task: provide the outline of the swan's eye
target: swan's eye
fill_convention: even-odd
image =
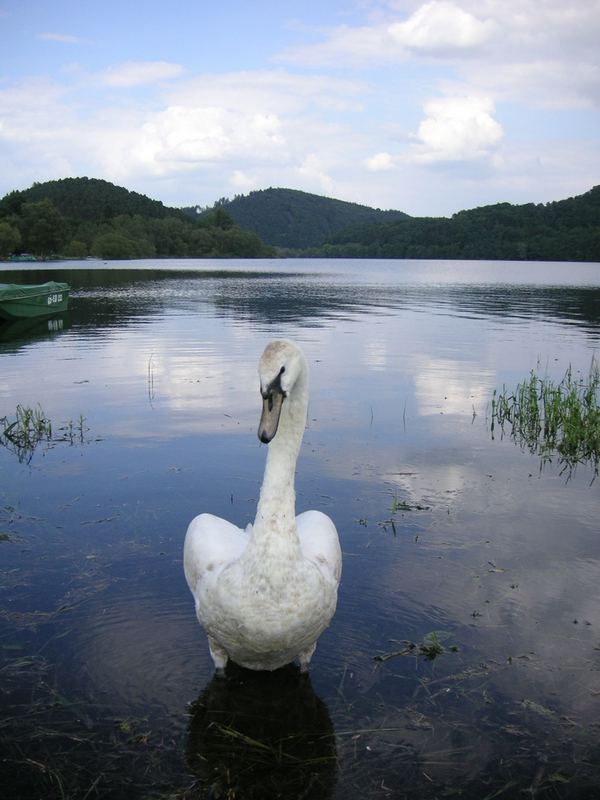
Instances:
[[[286,369],[285,366],[282,366],[280,370],[279,375],[283,374],[284,373]]]

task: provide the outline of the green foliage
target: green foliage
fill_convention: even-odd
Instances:
[[[142,256],[135,240],[115,231],[110,231],[98,235],[94,241],[91,250],[92,254],[99,257],[107,260],[118,259],[132,259]]]
[[[199,223],[205,227],[216,227],[225,230],[232,228],[235,225],[234,220],[230,213],[221,205],[215,204],[215,206],[211,209],[206,210],[197,217]]]
[[[40,406],[34,408],[18,405],[14,420],[4,417],[0,418],[0,445],[7,447],[17,454],[19,460],[29,462],[37,445],[44,440],[50,440],[52,436],[52,428],[51,423],[46,417]]]
[[[425,635],[420,643],[416,643],[409,640],[403,640],[399,643],[403,645],[401,649],[374,656],[374,660],[379,661],[385,661],[400,656],[415,656],[422,655],[428,660],[433,661],[439,656],[447,652],[443,644],[450,638],[451,634],[444,631],[431,631]],[[451,652],[458,652],[458,648],[455,644],[450,647]]]
[[[491,432],[493,436],[497,424],[503,433],[506,426],[510,426],[511,437],[522,446],[541,457],[543,463],[552,459],[553,454],[558,453],[560,462],[565,469],[571,470],[579,463],[589,462],[597,473],[600,462],[600,367],[594,358],[587,376],[575,379],[570,366],[558,385],[546,377],[541,378],[532,370],[529,379],[519,384],[514,392],[510,393],[504,389],[501,393],[493,392],[492,403]]]
[[[246,196],[238,196],[231,200],[221,198],[211,210],[202,212],[199,216],[196,207],[184,209],[190,216],[196,217],[225,212],[241,227],[255,232],[265,242],[274,246],[299,249],[321,245],[342,229],[357,223],[386,221],[404,218],[408,215],[398,211],[383,211],[354,203],[328,198],[296,190],[277,188],[251,192]]]
[[[16,251],[19,247],[21,243],[21,236],[20,232],[16,226],[7,221],[2,221],[0,224],[0,258],[6,258]]]
[[[44,199],[37,202],[26,202],[21,205],[19,220],[23,246],[26,251],[45,257],[59,252],[65,241],[66,225],[63,217],[50,200]]]
[[[528,204],[519,206],[503,203],[460,212],[449,218],[410,218],[384,223],[352,225],[334,236],[323,246],[306,251],[305,255],[330,257],[379,258],[432,258],[572,261],[600,261],[600,185],[580,196],[546,204]]]
[[[80,259],[86,258],[89,254],[89,249],[86,243],[76,239],[72,239],[67,246],[63,248],[62,254],[67,258]]]
[[[104,259],[130,259],[154,257],[267,257],[275,255],[273,249],[265,246],[254,232],[240,229],[225,208],[218,206],[192,219],[182,211],[168,208],[144,196],[99,180],[80,178],[37,184],[22,192],[12,192],[0,201],[0,257],[7,256],[21,248],[37,256],[59,255],[71,258],[84,258],[91,254]]]
[[[87,178],[71,178],[34,185],[29,189],[10,193],[0,200],[0,258],[25,251],[41,257],[57,254],[80,259],[92,253],[102,258],[183,257],[271,257],[277,253],[269,245],[296,249],[292,254],[305,256],[359,258],[408,258],[600,261],[600,185],[580,196],[548,204],[514,206],[506,202],[460,212],[449,218],[411,218],[399,211],[383,211],[290,189],[267,189],[229,200],[222,198],[210,209],[175,209],[105,181]]]
[[[85,425],[85,419],[81,414],[75,424],[72,419],[60,427],[57,436],[53,431],[52,424],[39,404],[36,408],[18,404],[13,420],[5,416],[0,419],[0,445],[17,455],[20,462],[30,463],[39,444],[49,447],[61,442],[72,445],[85,443],[85,434],[88,429]]]
[[[12,192],[4,197],[0,202],[0,217],[7,213],[20,213],[23,203],[50,200],[62,215],[80,220],[98,221],[111,219],[122,214],[137,215],[147,218],[163,218],[169,216],[184,218],[183,212],[166,207],[160,202],[100,179],[82,178],[69,178],[41,183],[34,183],[29,189]]]

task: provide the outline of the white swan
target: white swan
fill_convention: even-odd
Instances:
[[[195,600],[196,614],[207,633],[210,652],[217,671],[223,671],[229,657],[239,665],[256,670],[274,670],[298,658],[302,671],[307,670],[319,636],[329,624],[335,610],[341,569],[341,552],[336,528],[329,517],[318,511],[307,511],[296,517],[294,479],[296,462],[306,422],[308,403],[308,368],[303,354],[295,344],[285,339],[268,343],[259,363],[260,390],[263,398],[263,409],[258,431],[259,438],[270,445],[254,524],[243,531],[225,520],[209,514],[200,514],[189,524],[184,545],[184,568],[186,580]]]

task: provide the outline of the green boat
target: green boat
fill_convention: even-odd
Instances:
[[[0,283],[0,318],[9,319],[16,319],[47,316],[66,310],[68,303],[70,287],[67,283],[51,281],[43,284],[31,285],[9,284]]]

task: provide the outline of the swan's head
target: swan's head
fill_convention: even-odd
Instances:
[[[267,345],[260,359],[259,365],[260,390],[263,400],[263,408],[258,430],[259,439],[264,443],[269,443],[274,437],[277,431],[284,400],[291,395],[301,375],[306,375],[306,364],[303,354],[295,344],[287,340],[274,340]]]

